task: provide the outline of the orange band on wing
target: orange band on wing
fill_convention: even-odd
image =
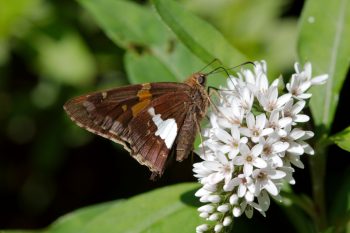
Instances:
[[[138,103],[131,107],[133,117],[137,116],[139,112],[141,112],[151,101],[150,99],[146,99]]]
[[[137,96],[139,97],[139,101],[142,101],[147,99],[151,99],[152,95],[150,91],[151,87],[150,83],[144,83],[146,84],[142,84],[142,89],[138,91]]]

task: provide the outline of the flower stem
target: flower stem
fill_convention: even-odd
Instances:
[[[327,225],[327,221],[325,201],[325,189],[324,185],[325,179],[326,159],[327,149],[327,143],[321,141],[325,140],[320,140],[315,146],[315,156],[309,158],[311,176],[313,196],[314,202],[314,207],[316,215],[313,219],[317,232],[320,232],[326,229]]]

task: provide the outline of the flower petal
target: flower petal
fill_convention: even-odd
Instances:
[[[255,127],[255,118],[253,114],[252,113],[248,113],[246,118],[246,122],[249,129],[253,129],[251,128]]]
[[[286,176],[286,173],[282,171],[278,170],[274,170],[276,171],[274,173],[269,175],[270,178],[273,179],[280,179]]]
[[[299,101],[293,106],[291,111],[293,115],[298,114],[305,106],[306,102],[302,100],[300,101]]]
[[[208,176],[208,180],[209,184],[216,184],[223,180],[224,178],[223,174],[219,172],[215,172],[217,173],[212,173],[212,174]]]
[[[219,163],[215,161],[204,161],[203,164],[203,166],[210,169],[214,171],[219,171],[222,165]]]
[[[278,190],[275,184],[270,180],[268,180],[266,184],[265,183],[264,187],[270,194],[274,196],[278,195]]]
[[[291,99],[292,95],[288,93],[286,94],[285,94],[279,97],[277,101],[277,107],[279,108],[289,101]]]
[[[293,154],[302,155],[304,153],[304,149],[303,148],[300,144],[294,142],[290,142],[290,146],[287,150],[288,152]]]
[[[247,202],[252,202],[254,200],[254,196],[253,193],[249,192],[248,190],[245,195],[245,200],[246,198]]]
[[[312,95],[312,93],[302,93],[304,94],[300,94],[296,97],[299,99],[309,99]]]
[[[241,128],[240,129],[240,133],[245,136],[247,137],[251,137],[252,135],[252,133],[250,129],[243,127]]]
[[[279,153],[283,151],[286,151],[288,149],[289,145],[289,143],[280,141],[277,142],[272,145],[272,149],[274,153]]]
[[[265,114],[261,114],[257,116],[256,119],[256,128],[263,129],[265,125],[266,121],[266,116]]]
[[[260,158],[255,158],[253,162],[253,165],[256,167],[261,168],[265,168],[267,165],[267,163],[265,162],[266,161]]]
[[[251,150],[251,154],[256,157],[260,155],[261,154],[263,149],[263,145],[259,144],[255,145]]]
[[[253,166],[251,164],[245,163],[243,167],[243,172],[245,176],[249,176],[251,175],[253,170]]]
[[[313,85],[320,85],[325,84],[328,78],[328,74],[324,74],[319,76],[318,76],[311,79],[312,86]]]
[[[243,197],[246,193],[247,187],[245,185],[241,184],[240,184],[238,188],[237,193],[238,197]]]
[[[294,120],[293,118],[294,122],[301,122],[299,123],[308,122],[310,119],[310,117],[306,115],[302,114],[297,114],[299,115],[295,115]]]
[[[245,162],[245,158],[242,156],[238,156],[233,159],[233,163],[236,165],[243,165]]]
[[[274,132],[275,131],[271,128],[266,128],[262,130],[261,135],[261,136],[265,136],[270,134]]]
[[[304,136],[305,135],[305,131],[302,130],[297,128],[295,128],[290,132],[289,137],[290,137],[294,140],[296,140]]]
[[[224,165],[228,163],[228,159],[227,158],[225,155],[225,154],[218,152],[216,155],[219,162]]]
[[[231,135],[227,132],[224,130],[220,128],[216,128],[214,132],[215,132],[215,136],[221,141],[227,144],[231,143],[232,139]]]

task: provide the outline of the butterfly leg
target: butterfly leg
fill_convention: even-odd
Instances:
[[[216,95],[220,100],[221,96],[220,93],[217,91],[220,90],[214,87],[208,87],[208,94],[209,92],[208,96],[209,96],[208,100],[210,104],[210,106],[212,106],[214,111],[217,113],[220,113],[220,111],[217,107],[216,105],[210,97],[213,95]]]
[[[196,121],[196,125],[197,131],[199,135],[201,144],[200,145],[204,144],[203,143],[203,140],[201,127],[198,121]],[[203,155],[206,156],[205,154],[205,150],[203,146],[201,147]]]

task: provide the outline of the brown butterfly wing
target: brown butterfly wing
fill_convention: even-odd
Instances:
[[[147,166],[153,172],[160,175],[163,173],[164,167],[172,148],[167,145],[162,137],[155,135],[158,129],[148,109],[153,108],[155,115],[159,115],[163,120],[170,119],[176,120],[177,132],[181,129],[192,100],[190,96],[191,87],[182,83],[153,83],[151,84],[135,85],[99,92],[89,94],[72,99],[65,104],[64,108],[72,120],[82,127],[94,133],[121,144],[130,152],[132,156],[142,164]],[[171,144],[175,144],[175,140]]]

